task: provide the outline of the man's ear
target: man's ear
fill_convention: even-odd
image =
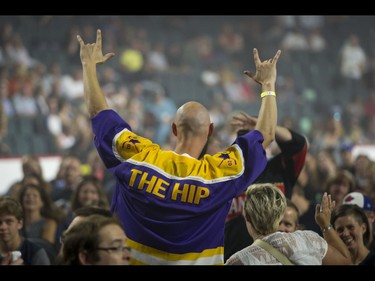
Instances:
[[[23,219],[19,219],[21,220],[18,220],[18,227],[17,225],[18,230],[21,230],[23,227]]]
[[[85,250],[80,250],[78,254],[78,258],[81,265],[89,265],[90,263],[88,262],[87,251]]]
[[[366,234],[367,229],[367,225],[364,223],[363,222],[361,226],[362,232],[362,236],[365,232]]]
[[[172,131],[175,137],[176,135],[177,137],[177,127],[175,123],[172,123],[171,128],[172,126]]]
[[[208,136],[211,136],[213,134],[214,128],[214,123],[210,123]]]

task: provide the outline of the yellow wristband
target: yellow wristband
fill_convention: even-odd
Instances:
[[[273,91],[264,91],[266,92],[262,92],[260,96],[262,98],[266,97],[267,96],[272,96],[276,97],[276,93]]]

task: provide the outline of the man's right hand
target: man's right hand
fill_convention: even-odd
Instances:
[[[96,43],[89,44],[85,44],[83,40],[80,36],[81,35],[77,35],[77,39],[80,45],[80,56],[82,64],[87,63],[89,63],[100,64],[105,62],[110,58],[116,54],[112,53],[109,53],[105,55],[102,54],[102,41],[101,30],[99,29],[98,28],[97,33]]]
[[[24,264],[24,260],[21,257],[13,261],[12,260],[12,253],[10,252],[8,252],[6,256],[3,257],[0,261],[0,265],[22,265]]]
[[[254,117],[249,115],[244,112],[239,112],[238,114],[234,115],[232,119],[231,124],[236,131],[241,130],[248,130],[250,131],[254,129],[256,125],[257,121],[257,118]]]

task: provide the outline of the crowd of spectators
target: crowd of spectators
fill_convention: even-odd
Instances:
[[[208,107],[217,132],[210,143],[218,148],[233,142],[236,133],[229,125],[230,116],[241,109],[252,115],[259,106],[258,93],[252,81],[242,74],[251,58],[253,46],[261,49],[264,56],[268,57],[280,48],[284,54],[278,64],[278,79],[277,83],[279,118],[279,125],[299,131],[309,139],[309,149],[305,166],[295,188],[294,200],[299,209],[302,223],[307,229],[313,220],[308,211],[320,198],[324,191],[341,184],[331,180],[345,170],[351,184],[350,191],[361,191],[375,200],[375,162],[367,153],[354,157],[351,152],[356,145],[375,145],[375,16],[0,16],[0,157],[59,154],[64,157],[50,195],[64,191],[66,203],[59,196],[52,198],[65,208],[83,175],[93,175],[101,181],[110,201],[113,182],[103,167],[93,146],[91,127],[83,103],[83,83],[76,35],[80,34],[89,41],[95,39],[97,27],[105,34],[105,47],[117,55],[104,67],[99,69],[99,79],[110,105],[129,122],[135,132],[156,141],[164,148],[172,147],[170,135],[170,122],[177,107],[189,100],[198,100]],[[76,162],[81,169],[69,187],[69,171],[64,171],[64,163]]]

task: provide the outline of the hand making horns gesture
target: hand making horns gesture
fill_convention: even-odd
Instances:
[[[99,28],[97,31],[96,43],[86,44],[85,44],[83,40],[80,36],[81,35],[77,35],[77,39],[80,45],[80,58],[82,63],[91,63],[100,64],[105,62],[110,58],[116,54],[112,53],[108,53],[105,55],[102,54],[102,40],[101,31]]]
[[[244,73],[258,83],[262,85],[269,84],[267,83],[272,84],[276,83],[276,78],[277,74],[276,67],[277,62],[281,53],[281,50],[278,50],[273,58],[266,60],[262,62],[259,57],[258,52],[258,51],[255,47],[253,50],[255,66],[256,66],[256,70],[255,74],[252,72],[248,70],[244,71]]]

